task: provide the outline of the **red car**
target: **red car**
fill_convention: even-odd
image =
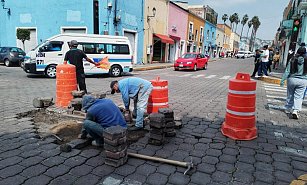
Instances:
[[[198,53],[187,53],[183,55],[181,56],[183,57],[178,58],[174,64],[174,68],[176,72],[177,70],[182,69],[190,69],[195,71],[198,69],[204,69],[206,70],[208,66],[208,58],[203,55],[204,54]]]

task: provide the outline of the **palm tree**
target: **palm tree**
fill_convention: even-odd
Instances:
[[[239,17],[238,19],[235,20],[236,25],[235,29],[235,33],[237,30],[237,26],[240,21]]]
[[[241,24],[242,24],[242,28],[240,36],[241,39],[242,37],[242,35],[244,27],[247,22],[249,18],[247,14],[245,14],[242,19]]]
[[[229,20],[231,24],[231,32],[233,29],[233,23],[235,22],[235,18],[232,14],[229,18]]]
[[[249,31],[252,25],[252,20],[248,21],[248,26],[247,39],[248,37]]]
[[[224,25],[227,19],[228,21],[228,16],[229,15],[225,14],[222,16],[222,20],[224,21]]]
[[[259,17],[258,16],[254,16],[252,19],[253,31],[252,29],[253,33],[252,31],[253,36],[252,49],[253,50],[254,41],[255,41],[258,28],[260,27],[261,23],[259,20]]]
[[[235,32],[236,32],[237,26],[240,21],[238,13],[235,13],[232,15],[234,20],[233,22],[235,22],[236,26]]]

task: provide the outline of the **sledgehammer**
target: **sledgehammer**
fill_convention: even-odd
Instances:
[[[184,173],[185,176],[186,174],[190,169],[194,167],[194,165],[192,161],[192,157],[191,160],[191,162],[184,162],[172,160],[165,159],[156,157],[148,156],[140,154],[132,153],[128,152],[128,156],[142,159],[154,161],[165,163],[178,166],[183,167],[187,167],[187,168]]]

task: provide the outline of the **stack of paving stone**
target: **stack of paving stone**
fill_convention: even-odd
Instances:
[[[158,146],[163,144],[165,140],[165,135],[164,131],[166,122],[165,121],[165,117],[163,114],[157,113],[152,113],[149,115],[150,125],[150,129],[148,143],[153,145],[157,145]]]
[[[175,126],[176,124],[174,120],[174,113],[172,109],[168,108],[160,108],[158,111],[159,113],[164,115],[166,124],[165,125],[165,130],[164,128],[165,136],[168,137],[172,137],[176,136]]]
[[[104,139],[105,159],[105,164],[115,167],[119,167],[127,162],[127,145],[126,130],[127,129],[120,126],[113,126],[104,130],[103,135]]]
[[[70,103],[70,107],[73,108],[74,111],[81,111],[82,107],[82,98],[84,94],[85,96],[85,92],[83,91],[78,91],[74,90],[76,91],[72,91],[72,94],[74,98],[72,99]]]

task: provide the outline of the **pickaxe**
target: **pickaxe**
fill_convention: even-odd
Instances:
[[[186,174],[190,169],[194,167],[194,165],[192,161],[192,157],[191,156],[191,161],[189,162],[184,162],[172,160],[166,159],[155,157],[139,154],[133,153],[132,153],[128,152],[128,156],[142,159],[154,161],[161,162],[169,164],[183,167],[187,167],[187,168],[184,173],[185,176]]]

